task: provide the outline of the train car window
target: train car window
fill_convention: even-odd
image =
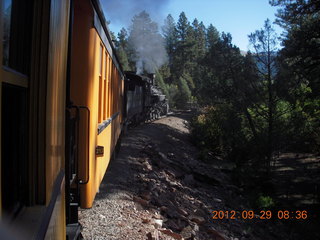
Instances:
[[[103,117],[106,121],[107,117],[107,87],[108,89],[107,82],[108,66],[108,62],[109,60],[107,51],[105,51],[105,66],[104,83],[104,102]]]
[[[98,123],[101,123],[103,120],[103,75],[103,57],[104,53],[103,46],[104,45],[100,44],[100,55],[99,78],[99,95],[98,116]]]
[[[6,212],[15,214],[26,201],[27,193],[28,172],[26,171],[27,167],[27,123],[27,110],[26,105],[27,99],[26,92],[24,88],[8,84],[3,84],[2,101],[2,113],[1,117],[2,127],[2,154],[1,158],[2,160],[1,164],[2,202],[2,207]]]
[[[112,78],[111,80],[112,74],[112,58],[110,58],[109,64],[108,81],[108,90],[109,88],[108,95],[109,102],[108,107],[108,117],[111,117],[111,112],[112,96]]]
[[[103,50],[103,46],[101,42],[100,47],[100,64],[99,71],[99,75],[102,76],[103,64],[103,55],[104,51]]]
[[[3,45],[3,66],[7,67],[16,71],[23,74],[28,74],[29,66],[30,68],[29,62],[31,50],[32,19],[32,11],[33,5],[31,0],[24,1],[14,0],[4,0],[4,16]]]
[[[12,0],[5,0],[4,3],[4,13],[3,34],[3,65],[8,66],[9,64],[9,55],[10,37],[10,30],[11,16]]]
[[[4,0],[2,16],[3,16],[3,23],[2,46],[3,50],[2,57],[2,72],[1,119],[1,191],[2,209],[10,216],[14,217],[19,211],[21,207],[28,204],[30,195],[28,183],[30,175],[29,170],[28,147],[28,121],[29,117],[28,110],[28,95],[29,93],[28,84],[30,72],[31,57],[33,6],[33,1],[29,0],[24,1],[16,0]]]

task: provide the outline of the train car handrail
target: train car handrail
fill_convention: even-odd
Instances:
[[[79,122],[80,120],[80,113],[79,115],[80,109],[84,109],[87,110],[88,114],[87,115],[88,124],[87,131],[87,159],[86,164],[87,162],[86,171],[86,180],[84,181],[80,179],[78,179],[78,184],[82,184],[83,185],[88,183],[90,178],[90,170],[89,172],[90,165],[89,161],[90,155],[90,118],[90,109],[86,106],[81,106],[73,105],[68,107],[69,108],[75,108],[77,112],[77,117]],[[77,147],[77,159],[79,155],[79,153],[78,155],[79,147]],[[78,133],[77,135],[79,138],[79,123],[78,126],[78,130],[77,128]],[[79,140],[77,140],[77,144],[79,144]],[[78,178],[79,177],[79,173],[77,173]]]
[[[83,109],[87,110],[88,113],[87,117],[88,116],[87,136],[87,163],[86,174],[87,179],[85,181],[81,180],[79,180],[79,184],[81,184],[83,185],[88,183],[90,178],[90,173],[89,169],[90,165],[89,158],[90,160],[90,109],[86,106],[78,106],[79,109]]]

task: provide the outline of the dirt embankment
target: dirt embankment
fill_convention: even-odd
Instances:
[[[111,163],[95,200],[94,206],[90,209],[79,211],[80,221],[83,226],[83,235],[85,239],[215,239],[220,240],[227,239],[236,240],[253,239],[257,240],[296,239],[282,221],[261,220],[257,218],[244,220],[240,214],[250,209],[241,189],[231,184],[230,175],[216,166],[203,163],[197,160],[197,149],[190,143],[188,126],[187,122],[193,114],[189,112],[178,112],[165,118],[160,119],[152,123],[144,124],[129,130],[128,134],[123,138],[120,153]],[[213,211],[224,211],[225,215],[234,211],[236,215],[235,219],[214,219]]]

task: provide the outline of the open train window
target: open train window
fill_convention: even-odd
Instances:
[[[2,14],[3,18],[2,35],[2,70],[1,118],[1,190],[2,209],[5,213],[14,217],[22,206],[28,204],[29,192],[28,180],[29,176],[28,147],[28,88],[29,84],[32,28],[33,1],[29,0],[25,1],[13,0],[4,0],[4,8]]]
[[[2,89],[2,134],[2,157],[1,155],[2,163],[1,169],[2,195],[2,208],[8,213],[16,213],[26,200],[27,194],[27,160],[27,132],[26,91],[24,88],[8,84],[3,84]]]
[[[28,74],[30,58],[30,53],[32,25],[32,1],[30,0],[21,1],[17,0],[4,0],[4,9],[3,44],[3,66],[14,70],[22,74]]]

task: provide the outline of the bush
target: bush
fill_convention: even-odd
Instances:
[[[242,116],[233,110],[231,106],[226,104],[222,104],[214,107],[208,107],[203,109],[203,113],[193,119],[191,123],[191,130],[193,141],[200,149],[202,160],[209,160],[213,155],[228,159],[240,165],[249,155],[248,152],[248,145],[250,148],[250,137],[245,136],[246,129],[242,127],[243,123]]]
[[[269,209],[275,206],[275,204],[272,198],[268,196],[266,196],[260,195],[258,199],[257,200],[257,207],[260,209]]]

